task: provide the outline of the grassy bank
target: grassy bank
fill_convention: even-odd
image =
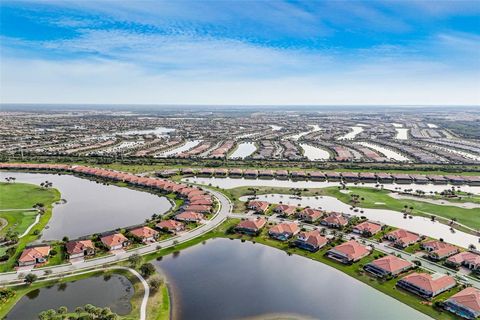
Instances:
[[[18,183],[0,183],[0,208],[9,209],[21,209],[30,208],[37,203],[42,203],[44,206],[44,210],[40,217],[39,221],[30,231],[27,235],[19,239],[14,252],[6,262],[0,264],[0,272],[4,272],[12,270],[18,258],[26,245],[32,242],[38,238],[40,233],[51,218],[52,212],[52,204],[60,199],[60,192],[55,189],[46,189],[32,184]],[[6,212],[5,217],[0,213],[0,217],[4,217],[9,223],[5,228],[1,230],[2,234],[12,228],[14,232],[20,233],[24,232],[29,225],[24,221],[25,217],[20,210],[16,216],[13,212]]]

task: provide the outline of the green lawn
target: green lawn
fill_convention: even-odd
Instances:
[[[26,229],[34,222],[37,215],[37,211],[6,211],[4,212],[0,212],[0,218],[4,219],[9,223],[4,228],[0,230],[0,236],[6,234],[7,230],[11,230],[19,234],[23,234]]]
[[[43,189],[40,187],[32,184],[18,183],[0,183],[0,208],[14,209],[15,208],[30,208],[37,203],[43,203],[45,210],[41,216],[38,224],[33,227],[27,235],[19,240],[14,254],[5,262],[0,264],[0,272],[5,272],[13,269],[18,258],[26,245],[32,242],[38,238],[37,232],[41,232],[50,219],[52,212],[52,204],[60,199],[60,192],[55,189]],[[25,218],[20,210],[17,216],[14,214],[9,217],[5,217],[6,219],[10,218],[9,225],[21,230],[20,226],[25,226],[26,222],[21,221]],[[9,227],[8,225],[4,230],[6,231]]]

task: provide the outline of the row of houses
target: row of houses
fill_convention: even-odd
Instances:
[[[313,171],[309,172],[305,171],[272,170],[268,169],[261,170],[251,169],[242,169],[236,168],[232,169],[218,168],[207,168],[199,169],[183,168],[180,172],[185,175],[209,176],[223,177],[242,178],[241,177],[254,179],[258,178],[262,179],[285,179],[323,181],[366,182],[377,183],[399,183],[406,184],[410,183],[425,184],[431,183],[438,184],[457,184],[480,185],[480,176],[437,175],[410,174],[394,173],[350,172],[327,172]]]
[[[409,272],[416,267],[413,263],[394,255],[387,255],[376,259],[365,265],[363,269],[373,276],[380,278],[396,277],[403,273],[408,273],[396,282],[396,286],[426,299],[430,299],[455,287],[457,284],[454,278],[448,275],[438,274],[431,274],[424,272]],[[270,237],[277,240],[286,241],[295,237],[293,244],[299,248],[314,252],[325,246],[330,241],[317,230],[300,232],[299,226],[293,222],[283,222],[271,227],[268,231]],[[467,287],[445,301],[442,306],[449,311],[467,319],[475,319],[480,316],[480,290],[471,287]],[[326,252],[325,256],[343,264],[351,264],[357,262],[371,254],[373,248],[364,245],[355,240],[351,240],[333,247]],[[263,218],[254,219],[241,221],[235,228],[236,232],[258,235],[268,222]],[[432,252],[436,250],[440,250],[444,247],[438,248],[433,241],[423,243],[425,248],[431,248]]]
[[[175,216],[174,219],[164,220],[157,223],[154,229],[147,226],[141,226],[130,229],[126,231],[127,236],[119,232],[108,233],[100,237],[100,241],[109,251],[113,252],[124,249],[130,246],[133,238],[144,244],[150,244],[156,242],[161,232],[175,234],[186,229],[185,223],[190,222],[200,222],[204,215],[192,212],[184,212]],[[25,248],[18,260],[18,267],[33,266],[42,266],[48,262],[48,258],[52,249],[51,245],[36,245]],[[69,260],[73,260],[81,258],[90,257],[95,255],[97,251],[93,241],[89,239],[67,241],[65,245],[65,251]]]

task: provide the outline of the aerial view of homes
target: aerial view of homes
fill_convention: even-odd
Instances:
[[[477,319],[480,315],[480,113],[478,109],[394,108],[343,112],[331,109],[234,108],[179,108],[156,110],[132,108],[23,108],[2,110],[0,122],[0,319],[421,319]]]

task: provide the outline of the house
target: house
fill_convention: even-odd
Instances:
[[[296,223],[290,222],[286,222],[276,225],[269,229],[269,235],[273,238],[282,241],[286,241],[294,236],[299,233],[300,229],[298,225]]]
[[[341,179],[341,175],[339,173],[335,172],[329,172],[325,173],[325,175],[329,182],[330,181],[340,181]]]
[[[323,211],[310,208],[305,208],[305,209],[301,211],[298,215],[299,219],[311,223],[316,221],[321,218],[324,214],[324,212]]]
[[[363,258],[370,254],[371,248],[363,245],[354,240],[349,241],[336,246],[328,251],[326,255],[327,257],[345,264],[349,264],[358,261]]]
[[[406,174],[394,173],[396,174],[392,174],[392,176],[397,184],[405,184],[412,183],[412,178],[410,175]]]
[[[179,221],[188,222],[200,222],[204,218],[203,214],[197,212],[185,211],[175,216],[175,220]]]
[[[256,218],[258,219],[248,220],[244,220],[239,223],[235,228],[236,232],[248,234],[253,235],[257,235],[260,231],[266,224],[267,221],[263,218]]]
[[[480,176],[465,176],[464,179],[467,184],[474,186],[479,186],[480,184]]]
[[[243,173],[243,170],[241,169],[230,169],[229,172],[229,176],[233,178],[237,178],[242,177]]]
[[[253,210],[257,213],[264,214],[267,210],[270,204],[268,202],[264,201],[249,201],[248,205],[247,206],[248,209]]]
[[[277,170],[275,173],[276,178],[279,179],[284,180],[288,179],[289,176],[288,171],[284,170]]]
[[[332,212],[326,217],[321,220],[321,224],[332,228],[340,228],[346,226],[348,223],[348,219],[340,213],[334,212]]]
[[[306,180],[307,177],[307,173],[304,171],[293,171],[292,170],[291,175],[292,180]]]
[[[428,175],[427,178],[434,184],[447,184],[448,182],[448,181],[444,176],[438,175]]]
[[[398,229],[387,233],[384,237],[384,238],[390,241],[392,241],[394,246],[400,248],[405,248],[410,245],[420,240],[420,236],[418,234],[408,231],[402,229]]]
[[[413,179],[414,183],[419,184],[426,184],[430,181],[429,180],[425,175],[417,174],[412,174],[410,175]]]
[[[100,238],[101,242],[111,251],[115,250],[119,250],[130,245],[130,242],[123,234],[119,233],[115,233]]]
[[[382,230],[383,226],[381,223],[377,222],[367,221],[365,221],[353,227],[353,233],[356,233],[366,237],[370,237],[376,234]]]
[[[285,205],[281,204],[283,205],[279,205],[273,210],[276,214],[277,213],[286,217],[294,215],[296,211],[297,207],[288,205]]]
[[[274,176],[274,171],[272,170],[259,170],[258,177],[262,179],[272,179]]]
[[[295,242],[295,245],[300,248],[303,249],[313,252],[317,251],[328,243],[328,242],[327,238],[323,237],[317,229],[313,231],[301,232],[298,236]]]
[[[358,173],[348,172],[344,172],[342,173],[341,174],[342,178],[344,182],[355,182],[359,180],[359,178]]]
[[[51,250],[51,246],[40,246],[25,248],[22,253],[18,260],[18,264],[20,267],[27,266],[34,266],[40,264],[46,263]]]
[[[450,276],[442,274],[436,274],[432,275],[427,273],[419,273],[415,272],[407,275],[397,282],[397,286],[420,296],[424,298],[431,298],[456,286],[456,282],[454,278]]]
[[[422,242],[421,246],[424,250],[428,251],[428,255],[431,259],[436,260],[440,260],[451,256],[456,254],[460,251],[459,250],[456,246],[446,243],[442,241],[434,240],[430,241]]]
[[[326,177],[324,173],[317,171],[315,171],[310,173],[310,179],[313,181],[325,181],[326,179]]]
[[[150,243],[155,242],[159,234],[158,231],[155,230],[147,226],[142,226],[129,230],[130,234],[139,239],[144,243]]]
[[[219,169],[215,169],[214,171],[214,175],[216,176],[223,177],[227,176],[228,172],[228,169],[220,168]]]
[[[379,183],[391,183],[393,182],[393,178],[390,174],[384,173],[377,173],[376,175]]]
[[[445,301],[444,306],[445,309],[457,315],[466,319],[475,319],[480,317],[480,290],[473,287],[468,287],[454,295]]]
[[[92,241],[90,240],[77,240],[73,241],[70,241],[66,243],[66,249],[69,259],[73,259],[88,256],[93,256],[95,253],[95,247]]]
[[[397,275],[412,268],[413,264],[405,260],[393,255],[387,255],[387,256],[377,259],[368,264],[364,266],[364,270],[371,273],[380,278]]]
[[[253,169],[249,169],[244,171],[244,177],[247,178],[254,179],[258,177],[258,170]]]
[[[185,229],[185,225],[181,222],[175,220],[169,219],[170,220],[165,220],[160,222],[156,224],[156,226],[158,229],[166,231],[172,233],[176,233],[184,230]]]
[[[203,206],[212,206],[213,202],[211,199],[203,198],[201,199],[190,201],[189,205],[193,205],[198,206],[198,205]]]
[[[360,172],[359,175],[360,180],[366,182],[377,182],[377,178],[375,174],[370,172]]]
[[[454,175],[449,175],[444,177],[452,184],[458,185],[459,184],[464,184],[466,182],[464,178],[460,176]]]
[[[214,172],[214,169],[208,168],[205,168],[201,169],[198,173],[199,176],[212,176]]]
[[[445,264],[456,267],[463,266],[473,271],[480,272],[480,255],[472,252],[462,252],[448,258]]]
[[[211,211],[212,207],[209,205],[201,205],[189,204],[185,209],[185,211],[197,212],[202,213],[208,213]]]

